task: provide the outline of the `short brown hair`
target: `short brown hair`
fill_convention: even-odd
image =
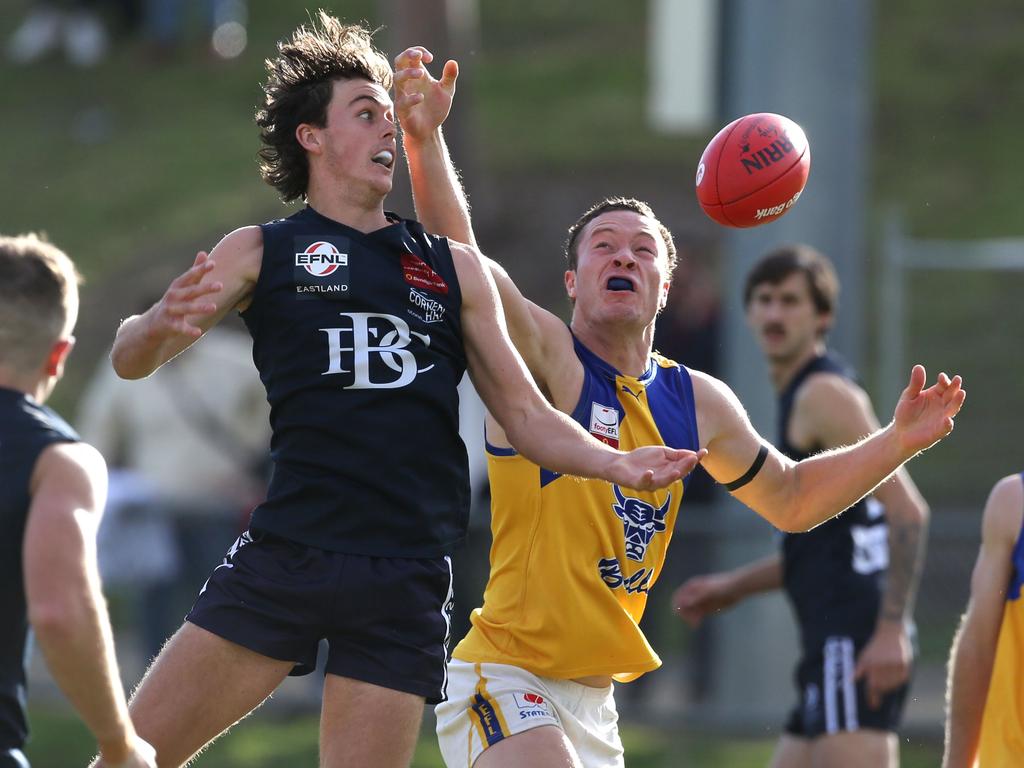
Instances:
[[[579,238],[586,225],[601,215],[614,211],[631,211],[650,218],[656,222],[662,239],[666,246],[668,262],[667,270],[670,277],[673,272],[677,261],[676,249],[671,232],[657,217],[647,203],[633,198],[617,197],[609,197],[591,206],[569,229],[565,249],[568,268],[574,271],[578,264],[578,254]]]
[[[744,307],[749,305],[752,295],[757,286],[766,283],[776,285],[795,273],[800,272],[806,276],[815,308],[819,314],[835,314],[838,309],[840,286],[833,264],[826,256],[816,249],[806,244],[793,244],[780,247],[764,255],[749,271],[746,278],[743,297]]]
[[[393,75],[388,59],[372,45],[372,32],[362,25],[344,23],[321,9],[309,26],[302,25],[293,32],[290,38],[277,43],[277,56],[265,61],[268,78],[263,86],[264,102],[255,116],[263,146],[259,151],[261,175],[266,182],[276,188],[283,200],[289,202],[305,196],[309,181],[308,157],[295,136],[296,127],[304,123],[321,127],[326,125],[326,111],[332,95],[334,81],[362,78],[390,91]]]
[[[78,306],[78,288],[81,278],[70,258],[43,236],[34,233],[15,236],[0,236],[0,364],[22,371],[29,371],[44,363],[54,342],[69,335],[77,318]]]

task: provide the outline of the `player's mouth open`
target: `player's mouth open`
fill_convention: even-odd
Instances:
[[[621,277],[610,277],[607,283],[607,289],[611,291],[625,291],[634,292],[635,288],[633,284],[629,279]]]
[[[387,168],[392,168],[394,161],[394,153],[389,150],[382,150],[376,154],[371,158],[372,162],[379,164]]]

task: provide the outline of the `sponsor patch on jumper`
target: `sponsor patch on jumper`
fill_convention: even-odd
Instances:
[[[422,292],[410,287],[409,292],[409,300],[413,307],[407,310],[409,314],[417,318],[426,323],[435,323],[440,322],[444,319],[445,309],[444,305],[440,302],[428,296]]]
[[[405,281],[412,286],[442,294],[447,295],[449,290],[448,285],[441,276],[419,257],[410,253],[401,255],[401,264]]]
[[[326,240],[319,240],[309,243],[307,238],[296,238],[295,249],[294,269],[293,273],[296,293],[303,299],[325,298],[332,299],[346,298],[350,288],[348,244],[346,240],[340,249],[337,243]]]
[[[593,402],[592,407],[589,431],[593,436],[614,448],[619,448],[619,413],[617,409]]]

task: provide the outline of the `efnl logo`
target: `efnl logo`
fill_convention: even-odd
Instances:
[[[303,252],[295,254],[295,263],[297,267],[302,267],[310,274],[317,277],[325,277],[334,273],[339,267],[348,265],[348,255],[340,253],[332,243],[321,241],[310,244]]]
[[[334,243],[322,239],[306,246],[296,243],[294,270],[294,280],[297,293],[308,299],[318,298],[337,299],[345,298],[349,290],[349,253],[342,253]]]

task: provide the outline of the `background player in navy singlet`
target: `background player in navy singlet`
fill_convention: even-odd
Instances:
[[[131,711],[141,732],[157,749],[161,766],[179,765],[264,700],[288,674],[312,671],[320,639],[328,640],[321,732],[321,766],[407,766],[420,728],[424,702],[443,698],[452,583],[450,554],[464,536],[468,514],[467,461],[457,430],[457,385],[467,369],[482,398],[522,452],[564,473],[605,478],[628,487],[651,489],[671,484],[694,468],[696,452],[649,446],[626,454],[603,444],[545,402],[512,347],[498,312],[496,292],[478,251],[426,234],[419,225],[383,211],[397,149],[388,60],[373,48],[369,32],[320,12],[312,27],[300,27],[269,62],[264,104],[255,118],[262,131],[262,174],[286,202],[304,200],[309,206],[283,220],[236,229],[174,282],[155,306],[121,325],[111,354],[115,370],[125,378],[142,378],[185,349],[231,310],[240,311],[253,337],[253,353],[271,408],[273,474],[267,500],[254,511],[250,527],[205,584],[185,624],[166,645],[133,697]]]
[[[898,743],[894,733],[902,713],[912,661],[912,616],[917,584],[923,563],[928,508],[904,469],[899,471],[870,496],[810,532],[783,536],[781,553],[729,572],[693,578],[680,587],[673,601],[681,616],[695,625],[706,615],[759,592],[784,588],[796,612],[803,655],[796,672],[798,698],[774,757],[774,766],[834,765],[839,768],[898,765]],[[848,444],[878,427],[870,401],[846,363],[826,349],[825,338],[836,313],[839,287],[833,267],[823,255],[806,245],[780,248],[759,260],[747,275],[744,298],[748,320],[768,361],[774,387],[779,395],[779,448],[796,461],[822,450]]]
[[[644,202],[617,197],[594,205],[569,228],[565,288],[573,306],[570,325],[523,297],[500,265],[489,261],[511,334],[540,387],[561,411],[589,416],[585,395],[592,365],[603,371],[602,386],[616,389],[625,400],[648,398],[654,418],[674,427],[658,433],[665,443],[680,439],[684,424],[694,421],[701,449],[709,449],[701,464],[740,500],[784,531],[804,531],[824,522],[872,490],[912,455],[893,451],[893,436],[915,433],[923,448],[947,433],[964,398],[959,379],[940,375],[935,385],[924,391],[924,369],[916,366],[890,425],[881,431],[875,423],[840,443],[849,447],[821,453],[797,462],[763,443],[727,385],[698,370],[673,372],[692,382],[692,399],[660,400],[656,388],[646,391],[653,369],[651,350],[655,317],[666,301],[675,249],[670,233]],[[476,766],[533,765],[623,764],[610,685],[611,676],[627,671],[607,661],[601,669],[571,674],[581,663],[569,631],[518,644],[529,651],[510,658],[515,641],[490,650],[474,630],[456,650],[450,668],[456,697],[437,707],[438,730],[447,764]],[[456,62],[445,63],[440,81],[431,77],[424,66],[433,56],[417,46],[396,59],[397,102],[418,212],[427,226],[457,239],[475,242],[466,201],[439,129],[451,105],[458,71]],[[598,692],[577,689],[566,699],[597,702],[585,715],[567,705],[560,720],[531,718],[539,727],[496,733],[483,722],[480,697],[501,717],[502,695],[513,714],[519,694],[565,690],[548,682],[559,674]],[[482,615],[488,613],[490,599],[500,600],[510,561],[527,559],[529,551],[496,513],[505,508],[524,515],[515,490],[500,482],[495,486],[492,561],[502,564],[500,575],[492,578]],[[581,571],[580,555],[594,539],[607,508],[580,490],[571,500],[551,505],[549,513],[593,514],[593,523],[579,533],[579,548],[563,548],[547,565],[561,574]],[[512,637],[520,630],[533,640],[538,630],[556,623],[535,618],[546,600],[522,597],[517,616],[501,629]],[[626,623],[621,645],[636,639],[635,626]],[[591,609],[607,604],[607,594],[597,590]],[[622,579],[609,569],[605,583],[612,590]],[[532,674],[536,688],[513,690]],[[503,435],[489,422],[488,442]],[[495,682],[494,697],[488,701],[486,680]],[[590,426],[604,432],[616,419]],[[887,682],[877,671],[871,674],[872,684]],[[487,671],[488,667],[514,670],[506,675]],[[584,579],[573,577],[576,596]],[[638,414],[625,419],[634,431]],[[538,562],[530,574],[545,572]],[[577,729],[576,718],[590,725]]]
[[[95,538],[106,495],[107,471],[99,452],[83,443],[64,420],[44,404],[61,375],[74,342],[72,334],[78,311],[78,275],[70,259],[55,246],[30,234],[17,237],[0,236],[0,526],[5,534],[0,539],[0,727],[0,768],[26,768],[28,764],[22,750],[27,738],[25,653],[30,624],[54,678],[96,739],[105,768],[144,768],[156,765],[152,748],[137,736],[131,722],[116,663],[111,628],[99,582]]]

